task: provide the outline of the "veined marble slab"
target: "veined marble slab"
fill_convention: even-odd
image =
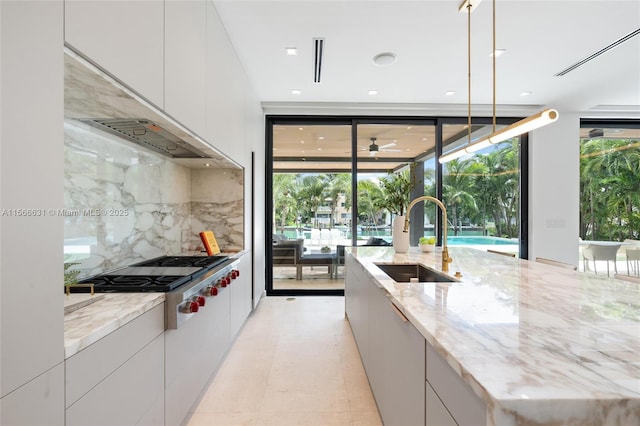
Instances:
[[[165,298],[164,293],[104,293],[104,297],[99,301],[72,312],[64,316],[64,336],[65,358],[66,359],[111,333],[156,306],[164,302]]]
[[[456,283],[397,283],[376,267],[374,263],[419,263],[440,271],[440,252],[396,254],[393,249],[384,247],[347,248],[377,284],[388,292],[389,296],[437,351],[487,405],[487,425],[640,425],[640,285],[466,248],[448,248],[453,260],[449,273],[452,277],[459,270],[463,276]]]

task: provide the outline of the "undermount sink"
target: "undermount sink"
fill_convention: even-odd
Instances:
[[[418,264],[375,264],[380,269],[396,282],[410,282],[414,281],[421,282],[456,282],[456,280],[446,274],[437,272],[422,265]]]

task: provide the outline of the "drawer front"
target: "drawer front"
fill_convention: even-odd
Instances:
[[[112,373],[154,339],[164,332],[164,302],[145,313],[66,360],[65,385],[67,408]]]
[[[435,392],[428,382],[426,382],[426,426],[457,426],[455,421]]]
[[[426,369],[426,374],[427,380],[448,411],[453,417],[456,423],[461,426],[471,425],[476,426],[486,424],[486,406],[483,402],[435,350],[430,344],[427,344]]]
[[[149,421],[159,424],[164,424],[164,336],[160,335],[95,387],[67,409],[66,414],[66,425],[71,426],[106,425],[131,425]]]

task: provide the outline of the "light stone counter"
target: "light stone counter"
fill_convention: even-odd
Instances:
[[[95,342],[116,330],[156,306],[163,303],[165,299],[164,293],[102,293],[103,298],[64,316],[64,336],[65,360]]]
[[[467,248],[449,248],[453,261],[448,274],[460,271],[463,275],[459,282],[397,284],[373,263],[419,263],[440,271],[440,249],[435,253],[418,253],[396,254],[393,249],[385,247],[347,248],[377,285],[383,288],[424,337],[487,405],[487,423],[497,425],[640,425],[640,285],[629,283]]]

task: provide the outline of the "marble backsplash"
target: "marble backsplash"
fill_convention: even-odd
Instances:
[[[79,122],[69,119],[65,124],[65,248],[65,261],[79,262],[75,267],[81,271],[80,278],[90,276],[157,256],[191,254],[199,251],[201,244],[197,233],[206,229],[213,229],[222,250],[241,250],[243,245],[242,170],[205,170],[191,169],[173,162],[168,158],[150,152]]]

